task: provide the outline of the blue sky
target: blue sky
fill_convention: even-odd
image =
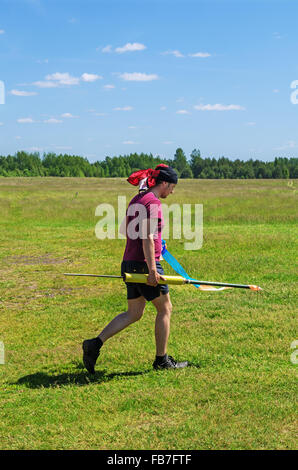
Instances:
[[[297,0],[137,0],[0,0],[0,79],[5,85],[5,104],[0,105],[0,154],[5,155],[21,150],[75,154],[87,157],[91,162],[115,155],[142,152],[172,158],[177,147],[182,147],[188,157],[194,148],[200,149],[203,156],[271,160],[276,156],[298,156],[298,105],[291,103],[291,83],[298,79],[298,48],[297,25],[298,4]]]

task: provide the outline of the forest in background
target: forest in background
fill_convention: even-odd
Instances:
[[[174,168],[180,178],[223,179],[245,179],[266,178],[270,179],[291,178],[298,178],[298,158],[283,158],[277,157],[272,161],[267,162],[252,159],[245,161],[239,159],[233,160],[225,157],[217,158],[205,158],[201,156],[200,150],[194,149],[188,159],[182,148],[177,148],[173,159],[165,159],[161,157],[143,153],[134,153],[112,157],[106,156],[104,160],[91,163],[85,157],[65,154],[45,153],[41,156],[39,152],[32,152],[19,151],[14,155],[0,156],[0,177],[34,176],[79,177],[128,177],[131,173],[140,169],[153,168],[162,162]]]

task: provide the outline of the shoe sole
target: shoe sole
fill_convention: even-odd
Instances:
[[[162,370],[177,369],[181,369],[189,366],[189,363],[188,362],[184,362],[180,364],[184,364],[177,367],[171,367],[173,366],[166,367],[165,365],[165,367],[158,365],[160,366],[154,366],[153,364],[153,368],[156,370]]]

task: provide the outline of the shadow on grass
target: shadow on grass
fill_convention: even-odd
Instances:
[[[95,375],[90,375],[81,363],[73,363],[78,370],[72,373],[67,373],[53,374],[49,372],[39,372],[21,377],[15,382],[10,385],[24,385],[29,388],[35,389],[42,388],[56,388],[67,385],[77,385],[82,386],[94,383],[101,383],[124,377],[134,377],[144,375],[151,372],[154,369],[150,369],[142,371],[134,371],[122,372],[108,373],[104,370],[96,371]],[[196,368],[200,368],[201,365],[189,362],[189,367]]]
[[[94,375],[90,375],[81,364],[76,364],[78,371],[71,373],[54,374],[43,372],[37,372],[20,378],[12,385],[24,385],[29,388],[35,389],[40,388],[53,388],[68,385],[88,385],[91,383],[100,383],[123,377],[131,377],[143,375],[153,370],[120,372],[112,373],[106,373],[106,371],[97,371]]]

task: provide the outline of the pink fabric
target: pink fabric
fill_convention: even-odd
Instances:
[[[161,236],[161,232],[164,225],[164,221],[162,212],[161,201],[151,192],[149,192],[144,194],[144,193],[137,194],[129,203],[127,211],[131,210],[131,211],[136,213],[133,215],[127,215],[127,224],[126,233],[127,239],[126,246],[123,258],[124,261],[145,261],[145,258],[142,246],[142,240],[139,235],[136,239],[131,239],[129,236],[130,230],[129,225],[136,217],[140,217],[141,212],[135,211],[136,205],[141,204],[147,219],[157,219],[157,229],[154,237],[155,259],[158,261],[160,257],[162,247]],[[140,231],[137,224],[135,232]]]

